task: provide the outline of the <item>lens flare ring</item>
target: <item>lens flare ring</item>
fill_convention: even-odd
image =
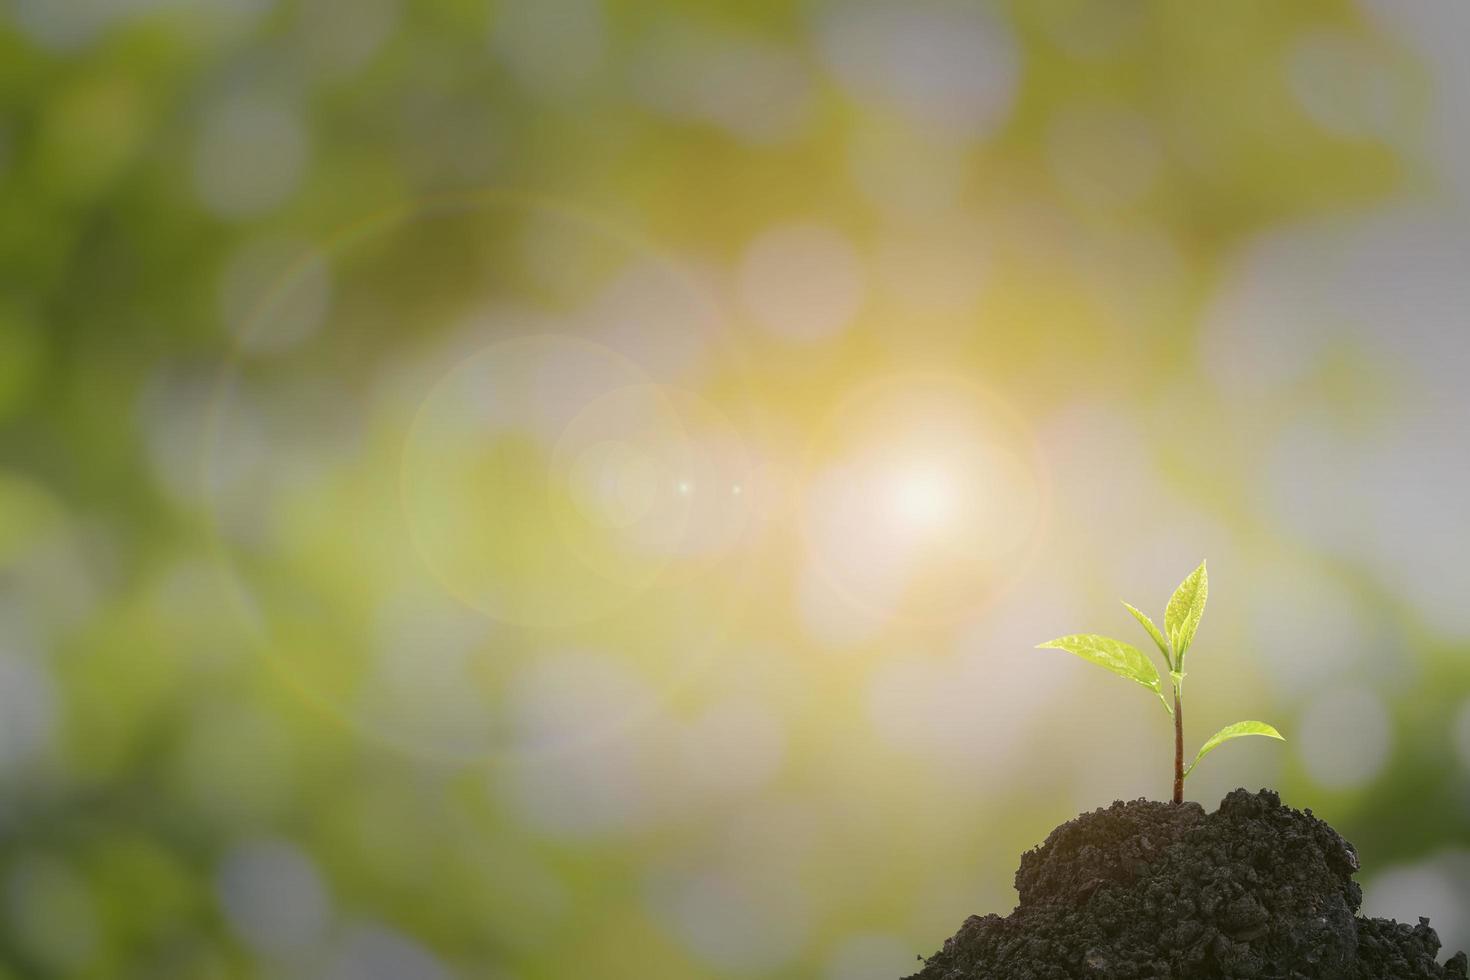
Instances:
[[[440,233],[505,237],[510,229],[554,228],[561,238],[540,242],[539,255],[569,262],[573,272],[602,272],[598,263],[634,270],[610,285],[607,298],[586,297],[586,313],[563,316],[570,343],[626,366],[621,387],[651,402],[659,389],[667,413],[686,413],[699,397],[666,387],[678,373],[718,364],[724,393],[749,398],[748,361],[736,338],[700,310],[717,309],[701,283],[648,242],[574,206],[536,195],[489,191],[423,200],[368,216],[309,250],[264,290],[251,314],[234,330],[203,419],[198,475],[212,556],[273,674],[301,701],[340,727],[410,755],[461,759],[460,749],[420,740],[414,726],[363,718],[361,680],[376,668],[360,634],[386,588],[420,593],[433,577],[414,572],[391,542],[406,534],[407,515],[373,511],[380,487],[398,485],[370,467],[385,465],[383,440],[404,439],[428,388],[485,345],[516,335],[512,330],[462,346],[438,366],[412,349],[433,342],[434,331],[403,331],[371,305],[347,306],[354,288],[370,296],[382,281],[397,283],[403,276],[376,277],[364,271],[377,256],[403,254],[403,242]],[[565,541],[567,525],[625,538],[657,517],[664,530],[640,543],[636,576],[597,581],[601,594],[641,602],[658,600],[660,581],[648,569],[691,558],[677,548],[683,512],[695,513],[722,475],[707,467],[663,485],[670,455],[697,461],[707,456],[675,438],[689,423],[672,415],[656,425],[684,450],[653,452],[619,436],[590,444],[562,438],[590,403],[572,386],[550,391],[534,444],[548,464],[528,482],[556,512],[551,541]],[[326,461],[270,441],[277,432],[256,433],[261,445],[249,457],[255,483],[241,482],[238,436],[279,379],[311,381],[362,433],[318,446]],[[291,347],[251,342],[285,311],[322,262],[344,278],[332,289],[333,305],[318,329]],[[487,297],[502,287],[519,290],[535,309],[563,273],[542,262],[527,280],[484,286]],[[545,750],[513,744],[499,728],[472,757],[509,763]],[[738,615],[740,589],[726,589],[704,628],[717,635]],[[522,626],[513,650],[552,643],[568,624]],[[432,290],[402,310],[421,321],[420,306],[442,320],[452,296]],[[710,655],[687,656],[658,687],[682,684],[700,671]],[[378,390],[336,382],[341,369],[377,367]],[[680,334],[669,357],[649,345],[684,326],[686,316],[697,319],[700,332]],[[492,678],[515,666],[496,657],[468,668]],[[310,579],[335,567],[330,593],[312,594]],[[305,544],[281,535],[303,525],[322,540]],[[696,557],[731,558],[707,541],[692,549]],[[494,422],[496,405],[481,403],[479,423]],[[312,498],[314,479],[318,485],[303,522],[299,498]],[[722,414],[706,404],[695,413],[700,419]],[[309,464],[305,485],[297,478],[303,456]],[[689,483],[689,499],[678,496],[677,480]],[[582,733],[591,740],[612,734],[601,729]],[[279,411],[290,435],[290,405]],[[236,520],[242,506],[250,521]]]

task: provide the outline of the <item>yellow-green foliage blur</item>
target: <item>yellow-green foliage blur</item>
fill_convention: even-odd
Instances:
[[[1147,692],[1033,644],[1086,628],[1147,644],[1118,599],[1154,606],[1203,555],[1211,565],[1210,619],[1190,657],[1189,753],[1224,721],[1269,717],[1288,742],[1231,745],[1189,782],[1189,796],[1211,807],[1228,788],[1273,786],[1360,845],[1369,909],[1403,918],[1432,915],[1450,949],[1470,944],[1470,313],[1470,9],[1458,0],[1193,4],[1140,0],[824,0],[678,3],[643,0],[10,0],[0,7],[0,977],[582,980],[896,980],[972,913],[1009,911],[1017,856],[1079,810],[1170,790],[1172,732]]]

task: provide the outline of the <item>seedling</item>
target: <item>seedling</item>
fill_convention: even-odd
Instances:
[[[1164,658],[1172,682],[1173,704],[1166,697],[1155,664],[1143,653],[1127,643],[1095,634],[1078,634],[1066,636],[1041,644],[1037,648],[1053,648],[1067,651],[1142,685],[1155,693],[1173,720],[1175,735],[1175,754],[1173,802],[1183,803],[1184,781],[1204,757],[1227,740],[1254,735],[1285,740],[1273,726],[1257,721],[1241,721],[1223,728],[1208,739],[1188,766],[1184,764],[1183,720],[1183,688],[1185,660],[1204,612],[1208,588],[1206,565],[1203,561],[1180,585],[1169,600],[1165,614],[1165,632],[1161,631],[1145,613],[1125,602],[1125,607],[1148,633]]]

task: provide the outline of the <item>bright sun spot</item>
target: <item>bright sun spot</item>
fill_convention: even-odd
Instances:
[[[889,502],[894,516],[905,527],[919,531],[933,531],[947,524],[953,517],[957,501],[953,482],[946,473],[934,468],[923,468],[906,471],[893,480]]]

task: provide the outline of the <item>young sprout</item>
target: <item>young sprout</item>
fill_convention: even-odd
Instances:
[[[1175,756],[1173,802],[1183,803],[1184,781],[1204,757],[1227,740],[1253,735],[1285,740],[1273,726],[1257,721],[1241,721],[1223,728],[1208,739],[1188,766],[1184,765],[1183,719],[1182,693],[1185,659],[1199,625],[1206,603],[1208,587],[1206,565],[1202,562],[1175,590],[1165,610],[1165,631],[1161,631],[1145,613],[1125,602],[1125,606],[1148,633],[1164,658],[1172,681],[1173,701],[1172,707],[1162,688],[1160,676],[1153,662],[1135,647],[1123,642],[1095,634],[1068,635],[1042,644],[1037,648],[1061,649],[1104,667],[1153,691],[1173,718],[1175,734]]]

